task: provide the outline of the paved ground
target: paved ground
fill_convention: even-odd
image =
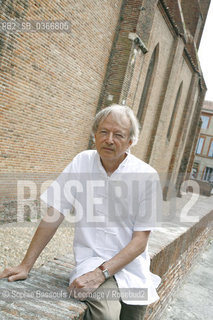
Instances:
[[[167,308],[164,314],[161,318],[161,320],[189,320],[193,319],[204,320],[213,320],[213,240],[209,245],[201,255],[193,267],[183,286],[179,290],[175,298],[172,302]]]

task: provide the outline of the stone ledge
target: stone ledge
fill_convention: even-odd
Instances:
[[[8,282],[7,279],[1,279],[0,286],[1,291],[0,308],[0,320],[9,320],[40,319],[45,320],[82,319],[86,308],[85,304],[69,297],[67,289],[69,282],[70,271],[74,265],[74,259],[72,255],[58,258],[37,269],[32,269],[28,278],[24,281]],[[41,294],[45,294],[47,298],[41,298]],[[20,294],[24,294],[25,299],[21,298]]]

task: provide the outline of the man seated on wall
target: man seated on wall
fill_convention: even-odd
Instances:
[[[152,167],[130,153],[130,147],[137,143],[139,132],[139,124],[131,109],[127,106],[113,105],[102,110],[96,115],[92,128],[96,150],[87,150],[78,154],[45,192],[41,195],[41,199],[47,204],[48,210],[40,223],[23,260],[18,266],[6,269],[0,274],[0,278],[7,277],[9,281],[13,281],[26,278],[39,255],[55,233],[64,218],[68,217],[73,210],[75,214],[75,222],[74,251],[76,266],[71,273],[69,288],[71,295],[84,301],[88,306],[84,319],[110,319],[114,320],[123,319],[143,319],[147,305],[152,303],[159,299],[156,289],[160,282],[160,278],[150,272],[150,260],[147,247],[148,240],[150,233],[156,226],[157,217],[161,206],[161,189],[158,174]]]

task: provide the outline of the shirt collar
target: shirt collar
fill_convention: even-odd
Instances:
[[[129,157],[130,152],[128,150],[126,153],[126,156],[124,160],[120,163],[118,167],[113,173],[113,174],[120,171],[122,167],[123,169],[127,164]],[[96,157],[99,170],[105,173],[106,175],[106,172],[101,162],[100,156],[97,151]]]

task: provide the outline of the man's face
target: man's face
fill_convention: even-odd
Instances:
[[[118,164],[122,162],[125,156],[125,153],[132,143],[129,137],[130,133],[130,121],[125,115],[117,114],[109,114],[104,120],[100,122],[95,137],[96,148],[103,162],[113,162]]]

